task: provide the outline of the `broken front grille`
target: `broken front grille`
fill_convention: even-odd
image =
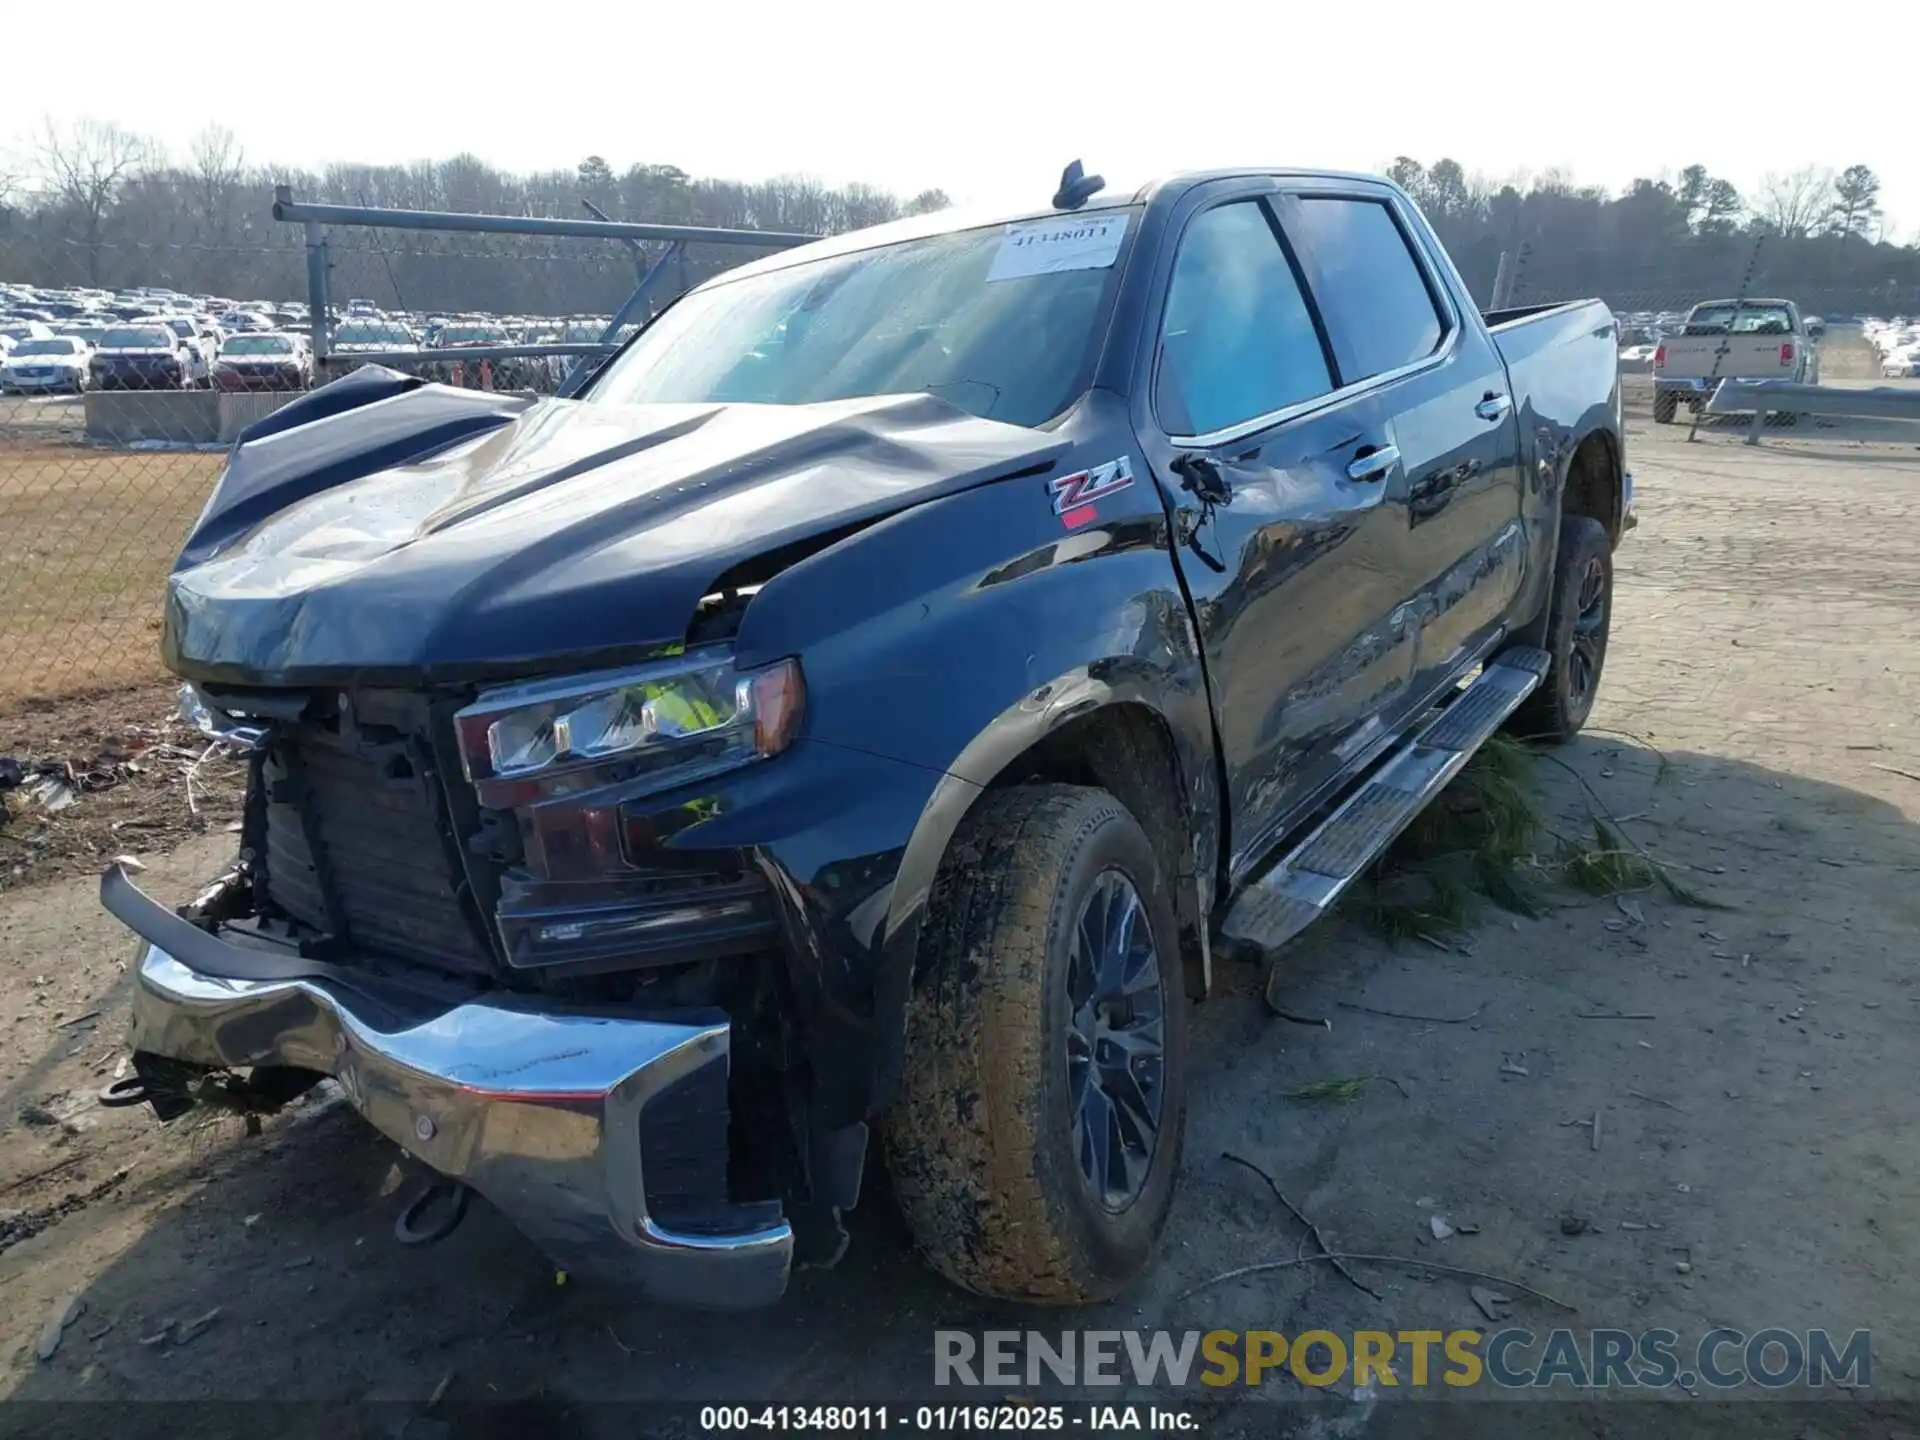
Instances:
[[[328,723],[306,720],[277,728],[259,772],[264,792],[264,892],[268,907],[325,936],[315,947],[342,955],[370,951],[462,972],[493,973],[494,954],[469,891],[427,728],[425,702],[412,714],[390,703],[378,723],[359,718],[348,701]]]

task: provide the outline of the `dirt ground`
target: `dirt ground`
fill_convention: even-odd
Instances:
[[[1081,1315],[1040,1317],[950,1291],[916,1264],[883,1192],[870,1193],[838,1270],[801,1273],[778,1308],[741,1317],[654,1311],[555,1275],[485,1204],[436,1249],[402,1250],[389,1233],[405,1166],[343,1106],[274,1117],[256,1139],[230,1121],[165,1135],[145,1111],[93,1109],[88,1097],[116,1071],[131,946],[79,878],[0,895],[0,1394],[17,1399],[267,1397],[449,1405],[499,1399],[872,1399],[929,1389],[933,1328],[1487,1329],[1460,1277],[1356,1264],[1377,1300],[1320,1266],[1278,1271],[1186,1294],[1223,1270],[1298,1253],[1302,1233],[1258,1178],[1220,1158],[1229,1149],[1263,1164],[1337,1249],[1416,1256],[1509,1277],[1578,1309],[1569,1315],[1509,1288],[1514,1322],[1703,1332],[1716,1325],[1873,1330],[1875,1394],[1920,1396],[1920,1142],[1911,1120],[1920,1049],[1913,939],[1920,924],[1920,450],[1814,430],[1746,449],[1737,430],[1653,426],[1642,403],[1629,418],[1644,523],[1620,551],[1613,648],[1591,732],[1539,768],[1548,824],[1573,834],[1600,809],[1724,909],[1688,908],[1652,890],[1621,904],[1566,894],[1546,919],[1489,914],[1459,946],[1388,942],[1346,920],[1310,932],[1291,954],[1288,1007],[1332,1028],[1290,1024],[1265,1012],[1254,972],[1232,968],[1195,1016],[1193,1106],[1181,1190],[1160,1265],[1120,1301]],[[1278,1382],[1257,1391],[1182,1396],[1215,1435],[1430,1435],[1467,1408],[1475,1435],[1645,1434],[1646,1406],[1578,1403],[1451,1407]],[[1911,1433],[1871,1415],[1857,1393],[1810,1405],[1744,1406],[1737,1422],[1702,1399],[1660,1408],[1696,1433],[1833,1437]],[[177,900],[227,858],[233,837],[213,832],[149,860],[151,886]],[[35,1337],[59,1300],[77,1292],[87,1305],[50,1361],[35,1358]],[[1303,1086],[1338,1077],[1376,1077],[1347,1103],[1292,1098]],[[185,1343],[163,1337],[164,1323],[207,1319]],[[1436,1213],[1460,1233],[1434,1239]]]
[[[244,764],[213,746],[179,717],[176,682],[158,682],[22,705],[0,717],[0,765],[10,760],[20,767],[25,783],[8,784],[13,776],[0,777],[0,893],[74,876],[95,877],[107,861],[122,854],[165,853],[193,836],[222,832],[237,822],[244,793]],[[41,780],[56,782],[48,795],[37,787]]]

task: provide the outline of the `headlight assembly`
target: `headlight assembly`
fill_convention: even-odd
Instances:
[[[739,670],[728,653],[708,651],[637,667],[489,691],[455,716],[464,769],[486,805],[515,804],[531,785],[545,791],[551,781],[576,775],[584,783],[639,782],[648,790],[664,789],[776,754],[791,742],[803,712],[804,688],[798,661],[789,659],[752,671]]]

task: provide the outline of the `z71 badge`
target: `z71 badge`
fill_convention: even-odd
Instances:
[[[1129,460],[1123,456],[1087,470],[1056,478],[1048,483],[1055,512],[1068,528],[1077,528],[1095,520],[1097,502],[1130,487],[1135,483]]]

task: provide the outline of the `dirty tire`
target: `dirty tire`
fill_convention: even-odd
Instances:
[[[1654,418],[1657,424],[1674,424],[1678,405],[1677,397],[1670,395],[1656,395],[1654,401]]]
[[[1609,632],[1613,585],[1611,541],[1603,524],[1587,516],[1565,516],[1562,521],[1545,634],[1542,642],[1553,660],[1547,676],[1510,719],[1507,727],[1520,737],[1562,743],[1575,737],[1591,712],[1603,670]],[[1600,588],[1597,604],[1588,599],[1590,579],[1596,572]],[[1576,659],[1576,641],[1585,652],[1584,666]]]
[[[920,974],[911,1004],[903,1091],[883,1128],[888,1166],[905,1220],[933,1268],[967,1290],[998,1298],[1044,1304],[1078,1304],[1108,1299],[1146,1268],[1166,1220],[1178,1168],[1185,1110],[1184,995],[1171,897],[1142,828],[1124,806],[1102,789],[1040,784],[989,793],[958,830],[935,884],[920,947]],[[1106,871],[1119,871],[1140,895],[1155,944],[1165,1015],[1159,1137],[1138,1194],[1116,1213],[1102,1206],[1081,1176],[1066,1049],[1071,1021],[1067,988],[1073,938],[1089,894]]]

